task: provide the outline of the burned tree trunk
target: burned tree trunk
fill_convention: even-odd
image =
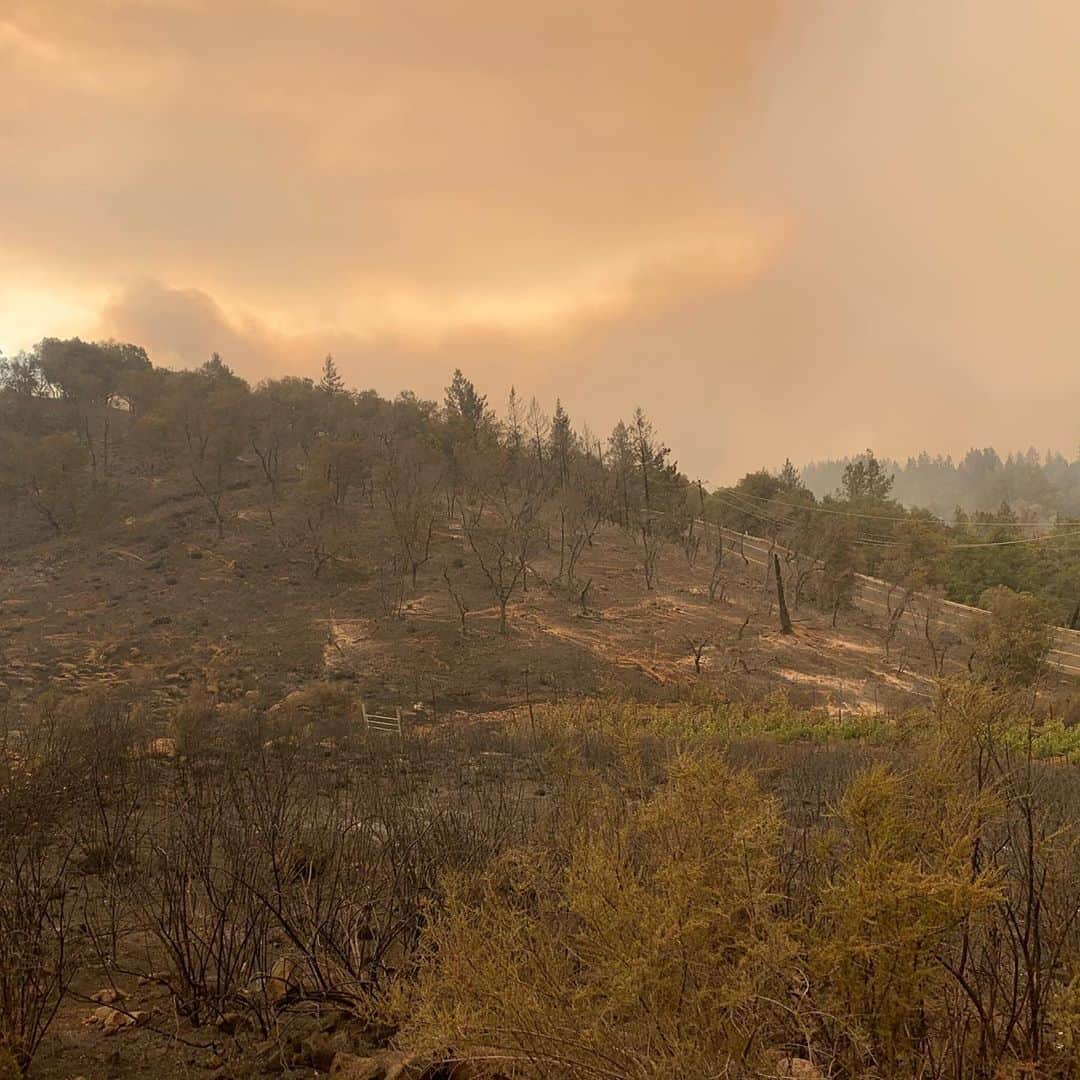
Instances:
[[[774,551],[773,559],[776,582],[781,629],[782,634],[793,634],[794,632],[787,608],[782,578],[781,566],[779,556]]]

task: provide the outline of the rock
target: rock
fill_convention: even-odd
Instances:
[[[106,988],[97,991],[90,995],[90,1000],[100,1005],[112,1005],[119,1001],[123,1000],[126,996],[124,992],[114,988]]]
[[[96,1009],[83,1019],[82,1026],[102,1026],[114,1011],[111,1007],[104,1006]]]
[[[824,1073],[808,1059],[793,1057],[783,1057],[778,1064],[778,1076],[794,1078],[794,1080],[826,1080]]]
[[[292,957],[284,956],[276,960],[265,983],[265,990],[269,1001],[276,1004],[290,991],[299,989],[302,972],[302,965]]]
[[[112,1036],[123,1030],[140,1026],[149,1019],[149,1013],[144,1011],[124,1012],[105,1005],[96,1009],[82,1021],[84,1026],[93,1026],[101,1028],[105,1036]]]
[[[161,615],[154,617],[151,621],[151,627],[154,627],[168,625],[172,623],[172,618],[167,615]]]
[[[122,1030],[141,1026],[147,1022],[150,1014],[146,1011],[135,1011],[127,1014],[113,1009],[112,1014],[103,1026],[103,1031],[106,1036],[111,1036]]]

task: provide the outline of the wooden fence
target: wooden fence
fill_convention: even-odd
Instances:
[[[399,739],[403,737],[403,725],[400,707],[396,707],[393,716],[368,711],[366,705],[362,701],[361,705],[363,721],[367,732],[397,735]]]

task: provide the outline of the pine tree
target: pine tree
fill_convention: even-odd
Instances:
[[[799,471],[793,464],[790,459],[786,459],[779,475],[779,480],[783,489],[787,491],[795,491],[803,489],[804,485]]]
[[[630,476],[633,470],[634,458],[629,429],[621,419],[616,424],[608,441],[608,459],[615,482],[619,521],[626,528],[630,528]]]
[[[455,369],[450,385],[446,388],[445,407],[448,419],[462,421],[472,434],[476,434],[488,418],[487,397],[477,392],[474,384],[464,376],[460,369]]]
[[[328,353],[323,363],[322,376],[318,385],[320,390],[329,395],[334,396],[345,392],[345,383],[338,371],[332,355]]]
[[[523,409],[515,387],[511,385],[507,403],[506,438],[508,447],[514,456],[520,453],[524,441],[523,424]]]
[[[200,370],[203,375],[212,378],[230,378],[234,376],[232,369],[226,365],[219,353],[215,351],[211,355],[210,359],[203,364]]]
[[[574,439],[569,416],[563,407],[561,401],[557,399],[555,411],[551,423],[549,435],[549,456],[555,463],[559,471],[559,477],[561,485],[566,485],[569,481],[569,462]]]

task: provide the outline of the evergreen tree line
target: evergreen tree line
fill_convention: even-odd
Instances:
[[[1047,450],[1041,454],[1035,447],[1009,454],[1003,459],[993,447],[971,449],[958,461],[947,455],[932,456],[924,451],[903,461],[883,460],[884,467],[895,477],[893,493],[897,500],[907,506],[924,507],[948,519],[959,509],[969,513],[993,509],[1006,502],[1022,516],[1040,519],[1057,515],[1080,516],[1080,454],[1072,462],[1059,452]],[[841,485],[844,470],[853,457],[812,462],[802,469],[802,479],[818,497],[834,491]]]

